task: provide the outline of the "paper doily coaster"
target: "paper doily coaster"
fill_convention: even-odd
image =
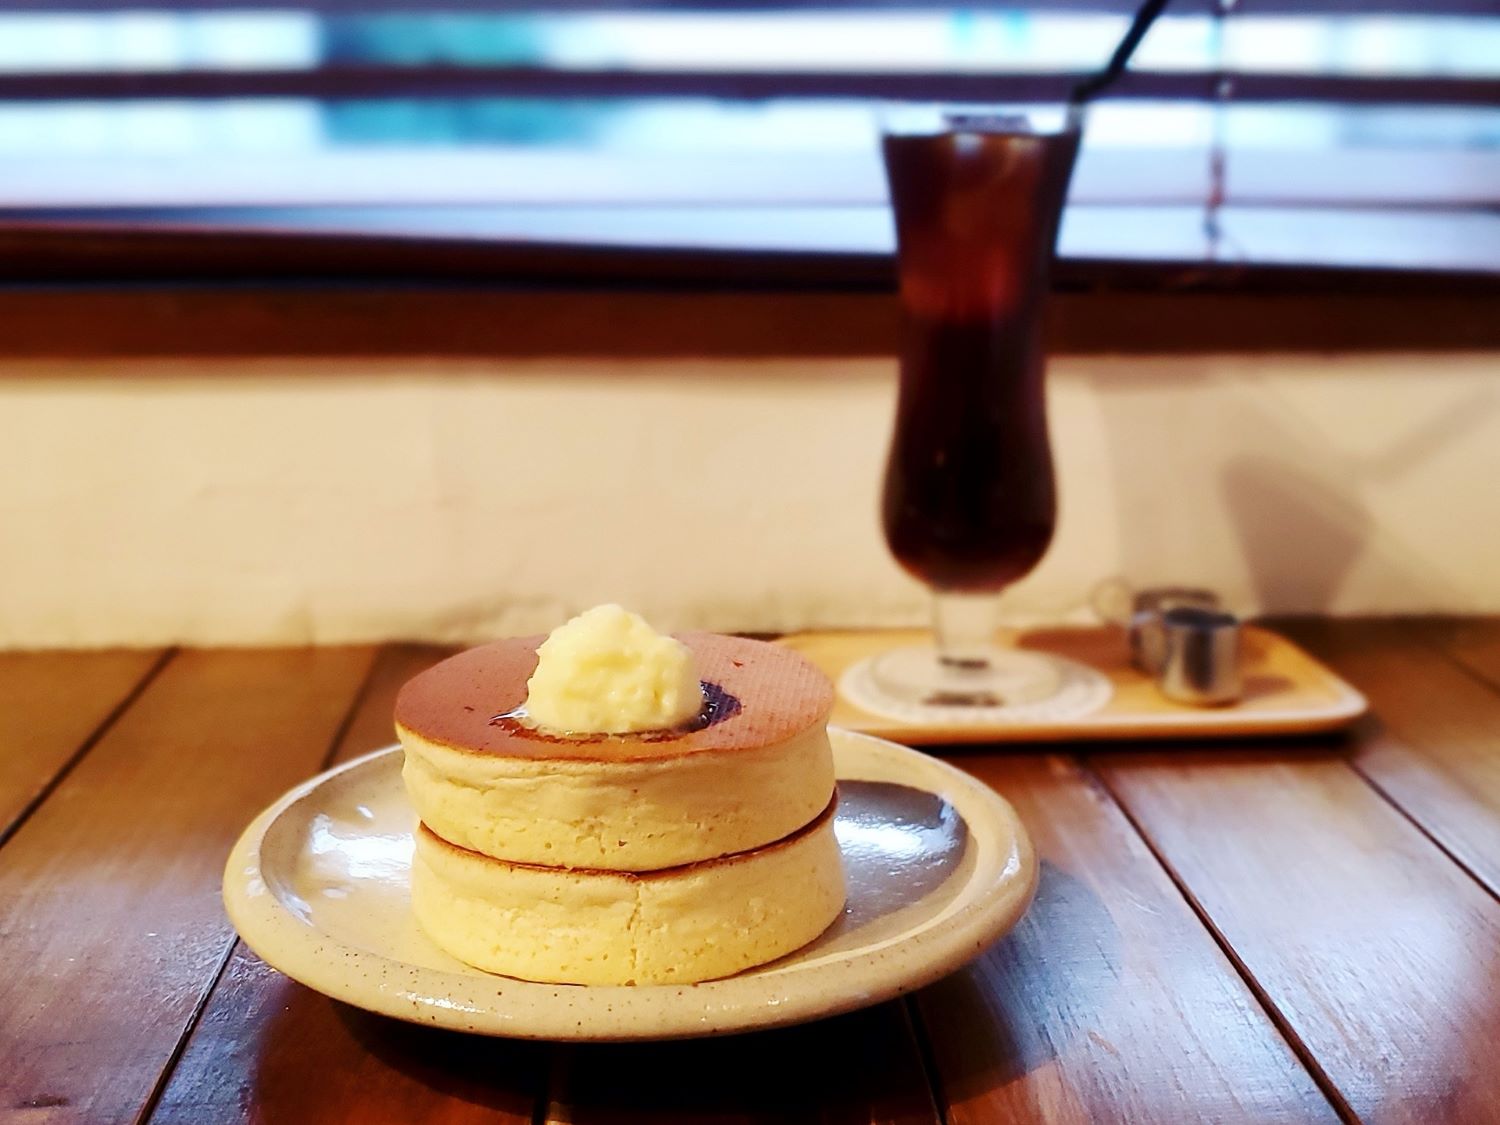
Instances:
[[[944,704],[909,703],[894,699],[882,692],[871,673],[878,654],[860,661],[847,669],[838,682],[838,691],[850,703],[868,713],[914,726],[956,727],[1070,722],[1096,712],[1108,704],[1113,694],[1113,685],[1106,675],[1081,663],[1049,654],[1031,654],[1049,662],[1059,677],[1059,688],[1052,696],[1036,701],[1006,705]]]

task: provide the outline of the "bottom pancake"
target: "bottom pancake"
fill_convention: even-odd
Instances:
[[[724,977],[776,959],[812,941],[840,915],[846,897],[832,803],[817,819],[791,836],[756,850],[662,871],[638,873],[540,867],[504,862],[458,848],[419,825],[412,871],[412,902],[417,921],[435,944],[460,960],[482,970],[537,982],[600,985],[687,983]]]

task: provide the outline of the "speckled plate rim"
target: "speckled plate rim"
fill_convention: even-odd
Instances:
[[[692,985],[578,986],[541,984],[481,973],[427,968],[343,943],[292,911],[273,892],[262,867],[261,845],[279,818],[316,811],[332,779],[402,751],[394,745],[354,760],[296,786],[255,818],[232,849],[224,876],[224,899],[229,918],[247,946],[272,967],[312,989],[353,1006],[408,1021],[495,1036],[562,1041],[624,1041],[699,1037],[790,1025],[861,1008],[922,987],[971,961],[1016,924],[1035,894],[1039,868],[1030,839],[1010,805],[986,785],[948,763],[873,736],[830,727],[839,778],[890,781],[934,793],[954,806],[967,824],[974,862],[952,900],[940,912],[875,945],[802,958],[797,955],[729,978]]]

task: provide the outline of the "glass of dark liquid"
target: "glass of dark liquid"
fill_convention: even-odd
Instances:
[[[887,544],[901,567],[933,589],[935,645],[883,653],[870,669],[877,689],[902,704],[1005,706],[1042,700],[1058,689],[1058,670],[1045,658],[994,644],[999,593],[1035,568],[1050,544],[1056,523],[1056,496],[1044,401],[1044,315],[1057,230],[1080,139],[1078,118],[1067,110],[912,109],[887,113],[882,147],[897,233],[903,327],[898,408],[883,486],[883,527]]]

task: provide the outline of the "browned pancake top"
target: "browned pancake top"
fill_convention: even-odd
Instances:
[[[494,719],[523,705],[542,636],[506,639],[450,657],[412,679],[400,690],[395,707],[395,723],[425,740],[469,752],[521,758],[620,761],[668,758],[705,751],[749,749],[781,742],[827,719],[832,706],[834,690],[824,674],[796,652],[764,642],[706,633],[684,633],[676,636],[692,650],[699,679],[720,689],[739,704],[720,707],[722,717],[700,729],[680,732],[549,738]]]

